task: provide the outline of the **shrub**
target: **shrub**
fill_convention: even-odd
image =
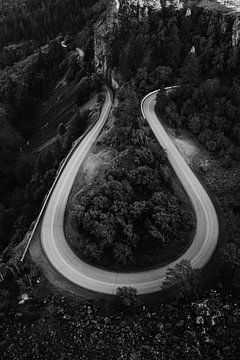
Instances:
[[[177,298],[177,300],[182,300],[191,299],[197,296],[201,290],[201,273],[199,269],[193,269],[189,260],[183,260],[173,268],[169,268],[167,271],[167,275],[165,280],[162,286],[162,289],[169,289],[171,294]]]
[[[125,309],[131,310],[136,309],[139,307],[140,303],[139,299],[137,296],[137,291],[136,289],[131,287],[127,287],[123,286],[124,287],[118,287],[117,290],[116,294],[119,301],[120,306],[124,308]]]

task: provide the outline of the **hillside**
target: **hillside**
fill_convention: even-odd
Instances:
[[[215,355],[220,359],[238,359],[239,346],[240,202],[239,194],[240,154],[240,56],[240,24],[238,13],[230,6],[214,1],[202,1],[183,4],[176,2],[114,0],[109,2],[93,0],[23,1],[6,1],[0,4],[0,248],[1,252],[0,265],[0,348],[3,359],[117,359],[212,359]],[[84,260],[102,267],[127,270],[148,268],[177,258],[191,242],[195,227],[194,214],[187,198],[167,161],[164,153],[140,113],[140,99],[148,93],[159,88],[156,111],[192,168],[210,194],[218,213],[220,225],[219,245],[209,265],[201,271],[194,271],[187,262],[169,272],[163,293],[146,299],[137,297],[132,289],[124,289],[111,301],[82,299],[84,292],[67,283],[50,268],[46,258],[35,264],[29,255],[23,265],[19,262],[29,234],[25,236],[36,219],[61,163],[76,140],[96,121],[103,102],[102,79],[111,85],[115,95],[114,106],[106,127],[80,170],[70,198],[66,231],[71,245]],[[179,90],[166,97],[164,87],[179,84]],[[196,148],[196,154],[188,156],[189,143]],[[140,241],[142,236],[146,243]]]

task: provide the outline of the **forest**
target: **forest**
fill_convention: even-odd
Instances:
[[[55,128],[56,141],[39,154],[28,148],[28,143],[41,128],[37,112],[39,106],[50,98],[55,87],[62,79],[75,86],[74,103],[78,108],[87,101],[91,93],[100,89],[94,66],[94,26],[97,21],[110,22],[106,1],[87,1],[13,0],[1,2],[0,41],[0,244],[1,253],[0,274],[0,346],[3,359],[69,359],[132,359],[137,360],[182,358],[187,359],[238,359],[239,347],[240,212],[239,153],[240,128],[239,105],[240,82],[239,46],[233,38],[234,15],[223,17],[221,12],[212,12],[193,4],[187,16],[186,7],[177,12],[174,6],[164,7],[160,13],[149,8],[147,17],[143,9],[128,5],[127,1],[122,1],[117,26],[113,26],[105,33],[107,65],[117,74],[121,84],[114,116],[117,120],[109,135],[99,146],[110,148],[115,159],[103,174],[78,200],[79,204],[73,212],[73,224],[84,239],[72,245],[90,261],[102,265],[101,258],[111,268],[136,268],[156,264],[156,256],[174,244],[178,253],[186,242],[183,233],[191,230],[193,218],[173,192],[172,175],[164,152],[156,142],[139,112],[140,99],[148,92],[160,88],[156,110],[172,128],[189,130],[219,165],[216,183],[224,181],[224,187],[212,187],[222,212],[221,219],[223,230],[222,239],[210,269],[212,278],[207,271],[193,271],[188,264],[181,264],[175,269],[169,270],[169,281],[166,286],[173,284],[171,296],[167,298],[156,297],[152,305],[148,305],[131,289],[120,289],[117,298],[110,304],[104,301],[83,301],[55,291],[29,258],[22,268],[14,259],[15,249],[37,216],[62,160],[70,150],[74,140],[82,134],[89,124],[88,112],[75,112],[68,127],[59,122]],[[85,51],[85,61],[80,64],[73,53],[77,45]],[[180,85],[178,90],[166,96],[164,86]],[[20,295],[26,291],[31,299],[19,305]],[[142,233],[150,246],[148,254],[141,239]],[[65,38],[68,48],[60,46]],[[204,182],[207,174],[199,173]]]
[[[222,158],[240,160],[240,142],[239,101],[239,87],[237,78],[232,79],[232,86],[227,86],[218,78],[210,78],[204,81],[200,81],[200,68],[198,60],[195,54],[189,54],[186,59],[181,72],[182,75],[179,88],[175,91],[167,96],[161,91],[158,96],[157,109],[165,114],[166,118],[170,125],[176,128],[181,127],[189,129],[192,134],[198,138],[199,142],[205,146],[208,151],[219,154]],[[191,81],[189,74],[194,73],[196,78],[191,75]]]
[[[77,32],[85,25],[86,21],[90,21],[92,23],[98,19],[100,14],[104,7],[104,2],[95,0],[68,0],[64,2],[55,0],[53,1],[49,0],[13,1],[12,3],[8,0],[1,3],[0,41],[2,46],[23,41],[27,41],[31,40],[37,42],[38,46],[46,43],[61,33],[72,32]]]
[[[62,47],[59,38],[48,39],[48,46],[39,47],[29,55],[29,48],[26,52],[24,36],[20,37],[22,41],[17,46],[19,52],[16,60],[16,46],[11,44],[2,48],[0,54],[4,56],[8,66],[2,65],[0,76],[1,89],[0,94],[0,104],[1,108],[0,117],[0,175],[1,179],[0,186],[0,247],[2,254],[3,264],[8,262],[13,248],[19,244],[32,222],[38,216],[43,200],[53,181],[60,163],[67,154],[72,145],[73,141],[81,135],[88,125],[88,113],[76,111],[70,122],[67,130],[63,124],[59,124],[57,139],[52,145],[39,153],[33,153],[29,145],[36,133],[41,133],[41,124],[37,115],[40,102],[47,101],[60,79],[65,78],[69,86],[75,86],[76,90],[74,95],[76,106],[80,106],[88,100],[91,92],[99,89],[99,80],[93,73],[91,62],[88,64],[88,48],[87,40],[91,42],[91,38],[87,32],[77,39],[83,44],[86,62],[80,63],[72,53],[75,45],[70,45],[68,49]],[[22,8],[15,7],[13,13],[6,12],[6,17],[11,16],[16,12],[17,17]],[[33,38],[27,42],[30,46],[36,39],[34,34],[30,35],[29,30],[27,33]],[[85,15],[91,17],[91,10],[86,10]],[[42,26],[39,22],[38,29]]]
[[[216,278],[232,291],[239,291],[239,268],[238,256],[240,249],[239,239],[240,227],[239,196],[240,192],[239,173],[239,131],[240,117],[239,92],[240,88],[239,77],[239,48],[235,24],[236,18],[234,14],[224,17],[221,11],[211,12],[206,11],[203,6],[192,4],[190,12],[185,8],[177,12],[174,6],[164,7],[159,13],[148,8],[148,16],[142,16],[143,9],[131,10],[123,1],[122,10],[122,20],[107,38],[109,45],[109,67],[117,68],[121,76],[133,89],[137,93],[142,96],[156,89],[160,89],[156,109],[159,114],[164,117],[171,127],[179,129],[188,129],[209,152],[220,167],[217,171],[219,185],[213,186],[222,208],[224,220],[223,227],[223,240],[213,260],[217,267]],[[179,85],[179,89],[166,96],[164,86]],[[224,173],[224,184],[219,184]]]
[[[142,16],[143,11],[139,8],[133,12],[128,5],[122,2],[120,23],[106,34],[108,49],[107,61],[110,68],[117,69],[127,87],[119,95],[124,107],[124,111],[120,108],[116,110],[119,122],[124,115],[126,120],[128,106],[124,102],[124,91],[127,92],[132,109],[139,98],[150,91],[160,88],[156,109],[160,114],[164,114],[170,126],[189,129],[207,149],[220,157],[224,167],[235,166],[239,158],[239,107],[238,96],[239,92],[238,67],[238,47],[232,45],[232,29],[234,18],[230,16],[225,18],[223,26],[220,12],[213,17],[205,12],[203,8],[192,6],[190,16],[185,17],[186,9],[176,12],[174,7],[164,7],[160,13],[148,9],[148,16]],[[99,261],[106,252],[110,258],[116,258],[112,255],[114,239],[123,239],[128,236],[130,246],[126,246],[126,239],[120,250],[130,259],[124,263],[133,263],[137,260],[131,255],[130,247],[134,246],[141,249],[141,240],[138,244],[138,233],[139,225],[129,211],[125,216],[123,210],[125,206],[112,208],[112,202],[107,200],[105,187],[107,182],[107,192],[113,186],[111,182],[114,177],[111,169],[95,184],[91,192],[79,200],[78,210],[74,212],[76,227],[80,234],[77,247],[78,252],[95,261]],[[160,234],[154,231],[157,238],[173,236],[158,226],[154,219],[148,218],[145,227],[150,235],[143,237],[152,244],[152,225]],[[117,165],[121,167],[121,179],[138,190],[133,195],[134,200],[143,197],[152,190],[145,185],[143,194],[139,195],[139,187],[130,176],[132,171],[122,176],[121,158]],[[106,145],[116,147],[112,141],[120,139],[127,139],[127,125],[124,130],[117,125],[114,130],[114,134]],[[117,219],[117,223],[124,220],[124,226],[127,230],[127,236],[121,229],[121,225],[116,226],[116,218],[113,214],[115,209],[122,214],[123,219]],[[180,86],[178,90],[166,96],[163,87],[175,84]],[[123,151],[127,147],[131,153],[133,144],[118,143],[118,150]],[[238,190],[233,183],[235,195],[233,209],[238,208],[239,201]],[[141,179],[145,180],[142,176],[144,162],[138,160],[138,155],[134,150],[134,158],[141,167]],[[135,141],[136,124],[132,123],[131,130],[131,143]],[[133,109],[130,113],[133,121],[139,115]],[[145,218],[146,214],[151,214],[145,204],[142,210]],[[136,94],[135,101],[131,99],[128,88]],[[132,205],[132,193],[124,201]],[[127,187],[122,190],[125,194],[131,190]],[[104,206],[95,197],[104,200]],[[89,241],[91,245],[87,250],[85,246]],[[141,144],[142,149],[146,154],[145,145]],[[153,188],[157,189],[159,184],[154,183]],[[239,230],[239,218],[237,218],[237,226]],[[139,173],[135,172],[139,182]],[[156,179],[162,176],[152,175]],[[164,224],[167,218],[161,218]],[[152,185],[151,180],[145,183]],[[155,170],[159,167],[153,164]],[[168,210],[165,204],[166,216]],[[99,219],[103,220],[99,226]],[[117,252],[120,256],[118,244]],[[110,193],[113,198],[113,189]],[[143,126],[140,121],[141,131]]]
[[[190,206],[182,201],[175,195],[172,181],[173,174],[167,163],[166,156],[163,150],[156,141],[149,127],[141,116],[139,105],[140,100],[135,92],[130,87],[120,92],[121,101],[114,111],[113,116],[117,119],[115,125],[101,141],[100,146],[102,151],[110,149],[113,154],[113,159],[103,173],[91,182],[78,197],[70,209],[70,220],[80,235],[71,241],[73,247],[80,256],[94,264],[98,264],[116,269],[141,268],[172,260],[182,251],[191,240],[192,231],[194,227],[194,217]]]

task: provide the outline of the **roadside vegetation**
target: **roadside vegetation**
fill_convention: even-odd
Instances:
[[[92,263],[120,269],[133,269],[151,266],[159,261],[177,257],[187,243],[192,228],[193,218],[188,206],[176,194],[176,186],[163,151],[157,143],[139,111],[140,98],[150,91],[161,88],[157,103],[157,112],[165,118],[168,125],[179,130],[188,129],[211,155],[212,160],[199,166],[191,164],[213,192],[221,209],[222,238],[214,260],[211,281],[206,281],[207,272],[192,269],[189,263],[184,261],[168,271],[162,297],[156,297],[152,306],[146,306],[133,288],[119,288],[117,299],[112,303],[76,299],[53,291],[39,269],[28,259],[22,268],[17,261],[22,252],[21,242],[32,221],[37,217],[43,200],[53,181],[60,163],[71,147],[73,142],[89,125],[89,113],[79,109],[99,87],[93,64],[94,54],[93,27],[99,19],[107,24],[110,20],[106,11],[106,1],[36,1],[1,1],[0,42],[0,245],[1,252],[0,277],[0,350],[2,359],[123,359],[131,360],[168,359],[239,359],[240,317],[240,237],[239,96],[239,45],[233,29],[234,16],[223,17],[220,12],[205,11],[203,7],[192,6],[191,11],[163,7],[162,13],[148,10],[129,6],[127,1],[121,1],[119,18],[105,35],[107,64],[115,73],[121,87],[114,113],[115,120],[108,129],[110,133],[100,138],[97,146],[111,153],[109,165],[85,190],[72,206],[71,222],[79,237],[72,245]],[[75,111],[68,125],[64,117],[53,117],[52,129],[55,141],[38,153],[31,146],[32,139],[39,134],[44,123],[39,115],[44,106],[51,108],[49,102],[57,103],[70,88]],[[166,97],[163,87],[181,84],[181,89]],[[86,53],[81,63],[74,51],[77,45]],[[20,305],[24,293],[30,298]],[[60,46],[63,39],[68,48]]]
[[[132,291],[125,291],[124,297],[120,294],[122,306],[118,304],[106,305],[88,301],[80,303],[76,298],[63,297],[56,293],[47,293],[40,288],[36,295],[32,294],[32,299],[22,305],[14,305],[1,312],[0,335],[1,358],[9,360],[32,358],[41,360],[46,358],[57,359],[83,359],[116,360],[125,359],[158,360],[162,358],[171,359],[201,359],[212,360],[217,354],[217,358],[223,360],[227,358],[238,359],[240,328],[239,300],[224,293],[221,289],[204,292],[197,300],[157,304],[150,306],[138,304]]]
[[[158,143],[140,112],[139,99],[134,91],[129,87],[123,89],[120,94],[120,101],[112,115],[116,120],[110,131],[102,136],[97,151],[106,151],[111,148],[112,159],[104,171],[100,174],[96,173],[92,181],[88,183],[70,205],[69,214],[69,221],[78,234],[70,239],[72,245],[80,257],[92,263],[115,269],[142,269],[148,266],[153,266],[173,260],[186,248],[191,241],[192,231],[194,227],[194,217],[190,205],[182,201],[175,195],[172,180],[173,173],[168,164],[165,153]]]
[[[202,161],[201,167],[195,169],[214,193],[223,212],[220,222],[223,229],[220,245],[215,256],[215,263],[218,269],[216,273],[217,279],[234,292],[239,290],[238,281],[239,268],[237,259],[239,250],[240,219],[239,204],[239,155],[240,147],[239,128],[240,124],[239,89],[240,78],[239,73],[239,42],[235,28],[234,22],[236,18],[234,14],[224,17],[221,11],[209,12],[196,5],[191,5],[191,10],[184,8],[179,11],[175,11],[174,7],[164,7],[160,13],[148,10],[148,16],[143,16],[143,9],[132,11],[124,4],[121,11],[125,16],[121,23],[109,39],[110,65],[117,68],[125,82],[130,83],[135,92],[143,96],[150,91],[160,88],[156,108],[161,117],[163,114],[167,124],[177,129],[176,133],[187,128],[210,154],[214,165],[208,168]],[[180,85],[179,89],[166,96],[164,86]]]
[[[239,83],[240,79],[238,73],[233,70],[238,68],[238,63],[234,60],[238,48],[233,48],[227,55],[221,58],[221,66],[215,59],[206,80],[206,69],[208,65],[203,61],[203,57],[198,55],[198,51],[188,53],[182,66],[179,71],[180,77],[177,83],[181,86],[167,95],[163,87],[157,96],[156,111],[164,118],[169,126],[176,129],[178,133],[183,129],[187,129],[204,148],[210,153],[211,162],[192,164],[194,168],[214,192],[217,197],[225,219],[224,226],[222,227],[224,240],[221,245],[215,260],[218,265],[219,271],[218,276],[228,289],[231,288],[238,291],[240,264],[236,260],[240,251],[239,237],[240,231],[240,219],[239,204],[240,184],[239,180],[240,168],[239,164],[240,158],[240,117],[239,94],[240,88]],[[226,48],[226,44],[222,44],[219,52]],[[209,59],[206,53],[205,58]]]
[[[93,68],[84,61],[80,61],[74,52],[75,48],[63,48],[59,39],[52,38],[45,47],[40,47],[32,54],[24,53],[20,55],[21,60],[11,64],[12,51],[7,52],[5,47],[1,48],[0,54],[6,58],[6,65],[2,64],[3,68],[0,75],[0,171],[0,250],[4,251],[3,256],[4,261],[8,260],[12,248],[19,243],[32,222],[36,218],[45,195],[55,177],[57,168],[70,149],[74,140],[80,136],[89,124],[87,111],[82,112],[78,109],[88,100],[92,91],[99,90],[99,81],[93,73]],[[70,121],[64,132],[60,129],[55,141],[47,148],[39,153],[32,152],[32,138],[37,134],[41,138],[42,124],[40,104],[43,109],[50,107],[48,100],[57,90],[63,98],[67,87],[72,89],[71,105],[76,111],[68,116]],[[19,16],[31,4],[27,2],[23,7],[14,6],[13,13],[7,10],[1,14],[5,20],[0,25],[6,27],[14,16]],[[5,39],[9,44],[13,41],[28,39],[27,43],[30,44],[36,37],[31,31],[26,29],[26,34],[16,31],[9,33],[23,36],[19,39]],[[88,35],[84,34],[78,39],[84,43]],[[36,1],[31,6],[40,10],[40,4]],[[56,109],[60,100],[55,98],[55,107]],[[49,12],[42,3],[42,11]],[[34,23],[38,30],[43,25]],[[54,122],[54,106],[53,115],[48,117]],[[85,17],[90,16],[90,12],[86,10]],[[56,125],[54,135],[57,135]],[[87,47],[85,56],[87,61]],[[17,27],[19,22],[15,21]],[[31,21],[31,17],[27,18]]]
[[[0,8],[1,12],[0,19],[1,19],[0,32],[0,41],[2,46],[23,41],[27,41],[32,40],[37,41],[39,45],[43,45],[61,33],[74,32],[78,32],[84,27],[86,22],[91,18],[93,22],[97,20],[105,6],[103,1],[91,0],[81,0],[77,1],[73,0],[68,0],[64,2],[55,0],[54,1],[46,0],[29,0],[25,1],[21,0],[5,0],[1,2]]]

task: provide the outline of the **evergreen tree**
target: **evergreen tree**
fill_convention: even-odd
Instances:
[[[162,286],[162,289],[169,289],[173,296],[176,296],[177,300],[190,299],[196,296],[200,292],[201,288],[200,283],[201,277],[201,273],[199,269],[192,269],[190,261],[186,260],[183,260],[173,268],[168,269],[166,278]]]
[[[200,78],[200,67],[198,59],[194,51],[191,51],[186,57],[180,74],[181,78],[181,84],[183,85],[187,85],[191,87],[194,87],[198,85]]]

